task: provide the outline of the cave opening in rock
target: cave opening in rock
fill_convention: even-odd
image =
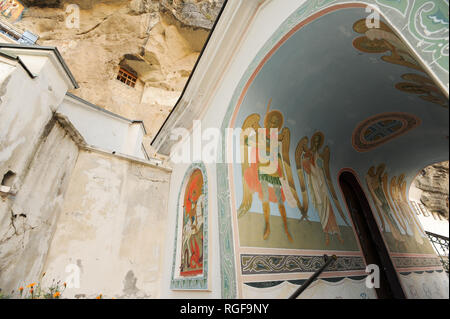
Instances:
[[[16,175],[13,171],[10,170],[3,176],[1,184],[3,186],[12,187],[13,183],[15,179]]]
[[[437,163],[428,166],[420,171],[415,178],[411,186],[410,195],[411,199],[416,201],[421,213],[426,217],[431,217],[437,220],[444,220],[448,221],[449,217],[449,161]]]

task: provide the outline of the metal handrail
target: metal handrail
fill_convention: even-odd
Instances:
[[[315,272],[310,278],[293,293],[288,299],[296,299],[303,291],[307,289],[316,278],[328,267],[334,262],[338,259],[336,255],[332,255],[330,259],[328,255],[324,255],[325,263],[322,267]]]
[[[443,267],[446,272],[449,273],[449,263],[448,259],[449,245],[449,238],[441,235],[426,231],[426,233],[436,252],[441,261]]]
[[[449,238],[438,234],[432,232],[426,231],[427,234],[433,236],[444,240],[448,242],[449,240]]]

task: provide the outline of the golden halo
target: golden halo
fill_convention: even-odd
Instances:
[[[277,117],[279,120],[278,125],[277,129],[278,128],[280,131],[283,126],[284,120],[284,118],[281,112],[277,110],[272,110],[266,114],[264,121],[264,126],[265,128],[269,128],[269,124],[268,126],[269,120],[273,117]]]
[[[313,147],[315,138],[317,136],[321,137],[320,138],[320,142],[318,148],[319,150],[324,144],[325,137],[323,133],[319,131],[319,132],[314,133],[312,137],[311,138],[311,148]]]

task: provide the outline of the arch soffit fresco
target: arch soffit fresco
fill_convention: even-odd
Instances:
[[[365,7],[370,4],[380,7],[381,15],[392,28],[409,47],[421,63],[444,90],[448,97],[448,42],[448,13],[445,28],[445,15],[448,11],[448,3],[444,1],[434,1],[418,0],[414,1],[402,0],[376,0],[352,2],[337,0],[315,0],[308,1],[298,8],[274,33],[258,53],[244,74],[235,90],[222,125],[223,132],[228,126],[236,106],[243,101],[246,91],[246,86],[251,79],[255,77],[258,70],[276,49],[277,44],[279,45],[302,27],[316,18],[328,12],[344,8]],[[237,298],[237,284],[231,215],[231,206],[229,190],[228,173],[228,167],[224,164],[217,164],[217,170],[219,222],[221,226],[219,239],[220,243],[220,253],[222,257],[221,272],[221,290],[222,298]],[[226,154],[226,141],[220,146],[222,154]],[[439,28],[439,23],[444,25]]]

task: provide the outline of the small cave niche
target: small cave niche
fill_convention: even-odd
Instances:
[[[16,173],[12,172],[14,171],[9,170],[3,177],[1,182],[1,186],[13,187],[11,186],[13,185],[16,175]]]

